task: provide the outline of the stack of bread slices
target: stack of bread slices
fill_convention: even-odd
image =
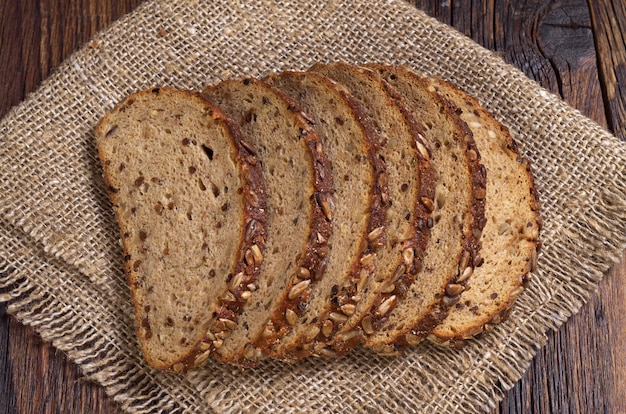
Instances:
[[[424,76],[407,67],[374,63],[361,66],[336,63],[315,65],[307,71],[272,74],[263,79],[245,78],[228,80],[196,92],[157,87],[133,94],[107,112],[95,130],[107,190],[119,223],[124,251],[124,264],[134,304],[137,340],[148,364],[158,369],[182,372],[214,359],[244,367],[255,365],[267,357],[292,362],[308,357],[335,358],[361,345],[383,355],[397,355],[426,339],[442,346],[458,346],[505,319],[536,265],[540,226],[539,205],[528,160],[521,157],[507,129],[473,98],[449,82]]]

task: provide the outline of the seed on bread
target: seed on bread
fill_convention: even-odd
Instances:
[[[204,331],[215,321],[216,309],[224,303],[220,298],[227,295],[226,309],[239,307],[238,299],[228,289],[228,275],[244,273],[247,284],[256,279],[256,271],[240,260],[242,253],[254,242],[262,249],[265,229],[264,196],[256,196],[253,204],[247,193],[264,194],[260,169],[248,163],[238,127],[221,110],[196,93],[168,88],[151,88],[128,97],[104,116],[95,131],[99,155],[104,169],[104,175],[112,202],[116,211],[127,261],[126,270],[134,303],[138,342],[147,362],[153,367],[181,372],[205,361],[206,348],[205,340],[211,341],[215,334]],[[207,196],[203,187],[196,184],[198,180],[219,182],[222,188],[244,188],[246,193],[227,192]],[[244,239],[244,224],[253,219],[258,224],[250,232],[248,239]],[[210,223],[228,221],[231,225],[216,228]],[[208,158],[204,148],[211,148],[214,156]],[[183,248],[172,249],[173,242],[180,244]]]

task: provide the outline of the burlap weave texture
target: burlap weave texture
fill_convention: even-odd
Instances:
[[[168,412],[473,412],[489,410],[522,375],[547,329],[556,328],[577,311],[626,244],[626,146],[488,51],[401,1],[331,1],[321,2],[164,0],[147,2],[103,32],[73,56],[31,96],[0,122],[0,298],[8,303],[8,312],[30,325],[82,367],[87,376],[100,383],[129,412],[145,413]],[[399,358],[381,358],[361,349],[338,361],[308,360],[293,366],[270,361],[246,372],[216,362],[181,379],[144,366],[133,336],[132,309],[123,273],[117,226],[104,188],[92,130],[102,114],[129,93],[157,84],[196,89],[224,78],[244,75],[257,76],[284,69],[305,69],[318,61],[403,63],[425,73],[448,79],[473,94],[510,129],[522,153],[533,161],[544,221],[539,269],[509,320],[462,350],[441,350],[425,344]]]

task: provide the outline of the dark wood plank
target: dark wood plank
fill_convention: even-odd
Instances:
[[[598,54],[598,63],[605,101],[605,108],[611,130],[622,139],[626,139],[626,5],[625,1],[603,0],[588,0]]]
[[[93,34],[138,5],[141,0],[0,0],[0,104],[0,117],[38,87],[41,82],[66,58],[85,43]],[[44,343],[32,328],[26,327],[6,315],[5,307],[0,307],[0,413],[114,413],[121,412],[101,387],[85,380],[76,366],[68,361],[62,352],[55,350],[50,344]]]

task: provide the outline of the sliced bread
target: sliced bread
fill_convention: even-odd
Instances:
[[[221,326],[235,324],[237,311],[246,298],[246,286],[256,280],[259,267],[242,259],[250,252],[262,252],[264,248],[265,224],[265,199],[261,171],[252,154],[241,140],[238,128],[225,114],[198,94],[165,88],[153,88],[130,96],[106,114],[97,126],[95,134],[108,192],[120,226],[126,272],[135,308],[136,336],[147,362],[155,368],[183,371],[207,360]],[[221,299],[226,293],[233,299],[225,302]]]
[[[314,347],[317,334],[325,337],[331,334],[335,323],[351,314],[355,306],[353,302],[338,298],[339,289],[354,288],[360,279],[360,273],[369,255],[375,252],[377,245],[385,243],[386,211],[389,203],[385,165],[379,153],[380,140],[369,118],[365,116],[360,106],[347,90],[323,75],[312,72],[286,72],[271,76],[266,80],[298,101],[304,111],[310,116],[321,139],[327,156],[332,160],[333,179],[335,187],[335,207],[333,217],[333,234],[328,241],[330,249],[325,261],[327,276],[311,287],[311,298],[307,307],[296,311],[292,316],[293,330],[268,350],[268,354],[275,358],[293,360],[305,357],[321,351]],[[303,272],[302,279],[309,278],[308,272]]]
[[[326,341],[327,348],[319,355],[331,356],[344,354],[362,341],[364,336],[372,335],[397,303],[401,302],[407,290],[422,267],[422,260],[433,222],[430,214],[434,208],[434,178],[427,146],[420,134],[420,129],[398,98],[376,72],[342,63],[336,63],[330,65],[318,64],[312,67],[312,71],[323,74],[346,87],[362,106],[365,113],[372,121],[381,137],[380,155],[386,162],[387,171],[386,176],[390,201],[387,211],[387,223],[384,229],[386,238],[379,243],[375,252],[362,258],[363,267],[358,281],[349,287],[339,286],[337,296],[340,303],[349,303],[354,305],[349,312],[338,313],[338,317],[328,316],[334,324],[334,331],[327,338],[321,335],[318,339],[322,344]]]
[[[541,223],[538,200],[530,170],[530,163],[519,155],[516,144],[506,128],[488,112],[480,106],[477,100],[450,83],[437,79],[430,79],[430,86],[458,106],[461,118],[466,122],[472,131],[487,172],[487,182],[485,214],[487,220],[483,230],[481,255],[484,260],[483,265],[475,269],[470,284],[460,296],[458,303],[450,309],[448,317],[432,331],[429,337],[435,343],[452,346],[460,345],[466,339],[488,330],[490,326],[503,320],[507,315],[516,299],[526,286],[529,273],[535,269],[539,244],[538,240]]]
[[[474,268],[483,264],[479,252],[481,231],[485,224],[484,207],[486,193],[485,184],[485,173],[470,130],[455,112],[454,106],[431,90],[426,78],[408,69],[377,64],[367,65],[383,77],[422,126],[423,134],[430,147],[430,159],[437,177],[433,209],[434,226],[423,259],[423,266],[401,302],[392,310],[376,321],[374,332],[366,337],[365,345],[382,354],[394,355],[409,346],[414,346],[426,337],[429,331],[445,317],[448,308],[458,303],[462,291]]]
[[[248,149],[254,153],[262,168],[266,186],[268,220],[265,252],[258,281],[251,289],[251,297],[242,311],[239,323],[225,339],[214,356],[220,360],[245,366],[252,365],[264,357],[262,349],[278,340],[290,330],[292,314],[307,306],[312,284],[320,280],[324,273],[329,249],[327,242],[331,235],[331,221],[335,210],[332,196],[333,180],[331,169],[318,136],[311,124],[311,120],[303,114],[296,103],[277,89],[259,80],[247,78],[227,81],[204,89],[203,94],[216,103],[239,124]],[[309,274],[307,278],[300,277],[304,273]]]

